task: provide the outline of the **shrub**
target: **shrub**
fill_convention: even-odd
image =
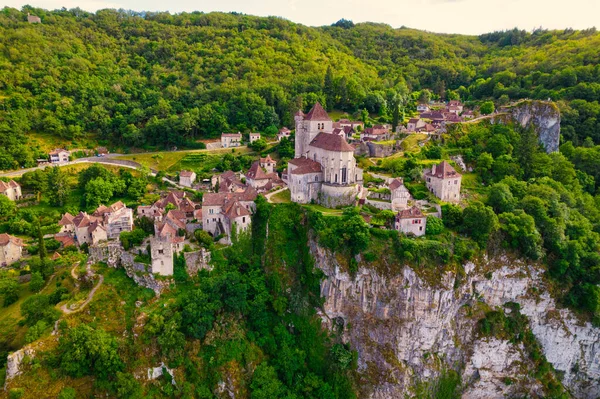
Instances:
[[[29,287],[32,292],[38,292],[43,288],[44,284],[44,280],[40,272],[35,272],[33,273],[32,274],[31,279],[29,283]]]
[[[443,221],[439,218],[434,216],[429,216],[427,217],[426,226],[426,234],[429,235],[436,235],[441,233],[444,229],[444,225]]]

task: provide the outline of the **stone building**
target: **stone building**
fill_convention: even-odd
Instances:
[[[291,130],[286,127],[284,127],[280,129],[277,135],[277,140],[280,141],[284,138],[288,138],[289,139],[291,135]]]
[[[265,169],[266,173],[274,173],[277,165],[277,162],[270,157],[270,155],[266,155],[268,156],[264,158],[260,158],[259,162],[260,166],[260,167]]]
[[[179,184],[182,186],[189,187],[191,188],[196,179],[196,173],[192,171],[182,170],[179,175]]]
[[[242,136],[242,134],[238,132],[239,133],[222,133],[221,138],[221,143],[223,148],[226,148],[237,147],[241,146]]]
[[[246,191],[232,193],[228,192],[220,193],[205,193],[203,197],[202,208],[202,229],[214,236],[223,235],[226,242],[231,243],[231,234],[234,228],[239,232],[247,229],[251,223],[251,215],[255,209],[255,200],[257,196],[257,191],[251,187],[247,187]]]
[[[22,198],[21,186],[13,180],[6,182],[0,180],[0,194],[4,195],[12,201],[18,200]]]
[[[426,123],[422,119],[418,118],[412,118],[408,121],[407,126],[407,130],[410,132],[417,132],[421,130],[425,127]]]
[[[288,184],[290,188],[292,202],[306,203],[315,200],[327,206],[346,205],[352,204],[362,187],[362,169],[358,168],[354,156],[354,148],[346,142],[345,138],[333,133],[332,120],[320,104],[316,103],[309,113],[305,115],[299,110],[295,115],[296,124],[295,147],[295,159],[288,161]]]
[[[199,210],[200,206],[188,198],[186,192],[182,191],[171,191],[164,197],[158,200],[153,205],[146,205],[138,206],[137,211],[137,216],[142,217],[144,216],[156,221],[161,221],[166,211],[167,206],[170,204],[175,207],[175,209],[185,212],[188,220],[193,220],[195,211]]]
[[[427,189],[433,193],[437,197],[443,201],[450,202],[460,202],[460,192],[462,176],[446,161],[442,161],[439,165],[433,165],[431,169],[426,169],[424,175]]]
[[[131,231],[133,228],[133,213],[132,209],[128,208],[120,200],[108,207],[100,205],[92,215],[96,217],[101,218],[101,222],[107,232],[108,238],[113,239],[118,238],[121,232],[126,231]]]
[[[392,210],[402,210],[408,208],[408,202],[411,198],[410,192],[408,190],[404,185],[401,179],[396,178],[390,182],[389,187],[391,195]]]
[[[33,24],[37,24],[41,23],[41,18],[38,16],[32,15],[28,13],[27,18],[28,23]]]
[[[252,143],[258,140],[260,140],[261,136],[261,134],[259,133],[249,133],[249,142]]]
[[[7,266],[16,262],[22,257],[22,252],[23,244],[22,240],[13,236],[6,234],[0,234],[0,266]]]
[[[164,276],[169,276],[173,275],[174,264],[173,260],[174,250],[173,246],[169,238],[163,237],[154,237],[150,239],[151,265],[152,273],[158,274]]]
[[[402,210],[396,215],[395,222],[395,229],[407,235],[411,234],[417,236],[423,236],[426,231],[426,218],[423,214],[420,209],[415,206],[407,209]]]
[[[255,161],[245,175],[247,184],[254,188],[259,192],[264,192],[269,191],[274,188],[281,186],[284,184],[277,174],[273,172],[268,173],[264,171],[259,161]],[[262,161],[265,158],[261,158]]]
[[[56,149],[49,153],[49,157],[50,163],[58,164],[59,163],[64,163],[69,162],[70,152],[64,149]]]

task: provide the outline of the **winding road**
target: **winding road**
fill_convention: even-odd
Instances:
[[[98,275],[99,277],[98,283],[95,285],[89,293],[85,301],[80,304],[74,309],[69,309],[66,304],[62,305],[60,308],[62,312],[66,315],[82,311],[93,298],[97,290],[103,283],[104,279],[104,275]],[[75,281],[75,285],[79,288],[78,277],[75,272],[75,268],[79,265],[76,263],[71,270],[71,274]],[[91,269],[89,261],[86,266],[87,271],[92,274],[92,277],[96,275]]]

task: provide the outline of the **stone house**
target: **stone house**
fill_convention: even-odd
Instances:
[[[267,173],[274,173],[276,168],[277,162],[270,157],[270,155],[266,155],[268,156],[264,158],[260,158],[259,162],[261,168],[264,168]]]
[[[429,112],[430,110],[430,108],[428,104],[423,103],[419,103],[416,108],[419,113],[425,112]]]
[[[261,134],[259,133],[249,133],[249,142],[252,143],[258,140],[260,140],[261,136]]]
[[[377,129],[373,128],[365,128],[360,134],[360,139],[363,141],[383,141],[389,139],[389,131],[381,129]]]
[[[362,187],[362,169],[358,168],[354,156],[354,149],[341,135],[333,134],[333,122],[321,105],[317,102],[309,113],[305,115],[300,111],[295,115],[296,126],[295,149],[295,159],[289,161],[287,177],[292,201],[296,202],[305,203],[315,200],[330,206],[352,204]]]
[[[450,101],[449,101],[447,106],[446,108],[447,112],[453,113],[457,115],[458,115],[463,112],[464,107],[460,100],[452,100]]]
[[[49,153],[49,157],[50,163],[58,164],[59,163],[64,163],[69,162],[70,152],[64,149],[56,149]]]
[[[286,127],[284,127],[280,129],[277,135],[277,140],[280,141],[284,138],[288,138],[289,139],[291,135],[291,130]]]
[[[84,244],[92,245],[96,245],[100,242],[108,239],[107,231],[101,223],[101,218],[91,216],[84,212],[80,212],[77,216],[74,217],[72,222],[73,226],[72,229],[74,232],[75,238],[80,246]]]
[[[402,210],[396,215],[395,222],[395,229],[407,235],[411,234],[417,236],[423,236],[426,231],[426,218],[423,214],[420,209],[415,206],[407,209]]]
[[[264,171],[260,164],[260,161],[255,161],[245,175],[247,184],[255,189],[260,192],[270,191],[272,188],[283,185],[283,181],[280,180],[278,175],[274,172],[268,173]]]
[[[460,202],[460,190],[462,177],[447,161],[443,161],[437,165],[433,165],[431,169],[425,170],[424,177],[427,189],[433,193],[437,197],[443,201],[450,202]]]
[[[152,237],[150,240],[150,245],[151,269],[152,273],[164,276],[169,276],[173,275],[174,264],[173,260],[173,256],[175,252],[171,240],[167,237]]]
[[[137,216],[142,217],[144,216],[156,221],[161,221],[166,211],[166,207],[170,204],[177,210],[184,211],[189,221],[190,220],[194,219],[194,212],[199,209],[199,205],[188,198],[186,193],[182,191],[171,191],[164,197],[158,200],[153,205],[146,205],[138,206],[137,211]]]
[[[224,234],[226,242],[231,242],[230,238],[233,228],[237,228],[237,232],[247,229],[251,223],[251,215],[255,209],[255,200],[257,196],[257,191],[251,187],[247,187],[246,191],[239,193],[232,193],[228,192],[218,193],[207,193],[203,195],[202,210],[202,229],[214,236]]]
[[[237,147],[241,146],[242,136],[242,134],[238,132],[239,133],[222,133],[221,138],[221,143],[223,148],[226,148]]]
[[[13,180],[6,182],[0,180],[0,194],[7,196],[11,201],[15,201],[22,198],[21,186]]]
[[[18,261],[22,256],[23,243],[22,240],[13,236],[4,233],[0,235],[0,266],[7,266],[12,264]]]
[[[407,130],[410,132],[415,132],[419,131],[423,128],[424,128],[426,123],[421,119],[419,118],[412,118],[408,121],[407,126]]]
[[[36,24],[41,23],[41,18],[37,16],[33,15],[32,15],[28,13],[27,18],[28,23],[32,24]]]
[[[62,217],[58,224],[60,228],[59,234],[69,234],[74,235],[75,233],[74,219],[75,217],[71,215],[71,214],[67,212]]]
[[[131,208],[127,208],[120,200],[108,207],[100,205],[93,214],[93,216],[100,218],[103,226],[106,230],[109,238],[112,239],[118,238],[121,232],[133,230],[133,212]]]
[[[472,119],[474,118],[474,114],[472,110],[466,110],[462,112],[461,117],[466,120]]]
[[[196,173],[192,171],[182,170],[179,175],[179,184],[182,186],[189,187],[191,188],[196,179]]]
[[[401,179],[395,178],[397,179],[392,180],[389,185],[391,201],[393,210],[402,210],[408,208],[408,202],[411,198],[410,192],[408,190],[404,185]]]

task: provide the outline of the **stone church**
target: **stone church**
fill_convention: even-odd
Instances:
[[[347,143],[344,137],[333,133],[333,122],[321,105],[317,102],[309,113],[305,114],[299,111],[295,114],[296,127],[295,138],[295,158],[288,162],[288,185],[290,189],[292,201],[302,203],[317,202],[329,207],[353,204],[357,196],[362,189],[363,171],[357,167],[353,147]]]

